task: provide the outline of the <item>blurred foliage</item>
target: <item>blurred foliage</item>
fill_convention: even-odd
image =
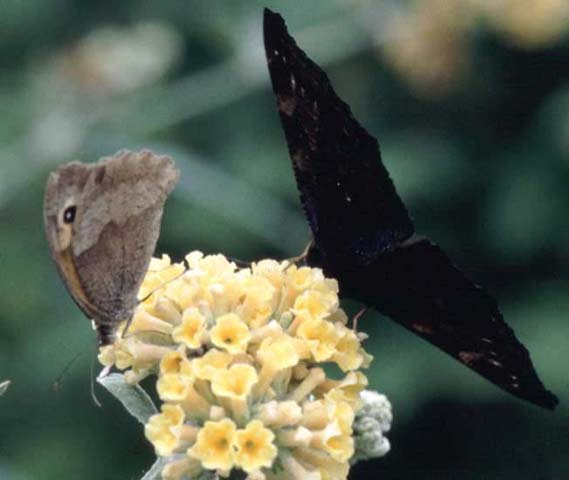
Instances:
[[[566,479],[569,471],[568,291],[569,125],[569,4],[564,0],[355,1],[267,2],[252,1],[214,2],[180,0],[108,2],[59,0],[3,0],[0,37],[0,379],[11,379],[12,385],[0,399],[0,479],[136,479],[154,458],[141,430],[106,393],[99,393],[105,408],[97,408],[91,398],[89,379],[95,352],[95,335],[66,293],[49,258],[42,222],[43,188],[47,173],[60,163],[76,158],[90,161],[121,148],[149,148],[172,155],[182,170],[182,181],[167,206],[158,250],[179,259],[190,249],[218,252],[245,260],[270,256],[285,257],[299,252],[310,236],[300,206],[268,79],[262,47],[262,6],[281,11],[301,46],[328,71],[338,91],[351,104],[358,118],[380,139],[385,162],[416,221],[418,231],[436,239],[471,276],[497,295],[506,317],[530,351],[544,382],[560,396],[561,404],[554,415],[513,399],[380,315],[369,312],[362,323],[371,336],[367,347],[376,357],[371,377],[374,387],[388,394],[396,410],[391,454],[374,464],[360,464],[356,473],[371,471],[380,478]],[[79,351],[80,355],[53,389],[60,373]]]

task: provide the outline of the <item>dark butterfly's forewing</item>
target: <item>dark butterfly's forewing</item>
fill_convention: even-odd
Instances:
[[[264,39],[270,74],[297,181],[301,194],[301,199],[318,247],[326,254],[341,257],[347,263],[365,263],[367,258],[387,250],[413,233],[413,225],[381,160],[378,143],[353,117],[349,108],[335,93],[325,73],[300,50],[288,33],[284,21],[279,15],[266,10],[264,22]]]
[[[466,278],[450,261],[441,249],[429,242],[413,237],[413,226],[381,160],[377,141],[353,117],[348,106],[336,95],[325,73],[298,48],[279,15],[266,10],[264,21],[265,46],[271,80],[304,208],[314,236],[314,245],[309,254],[309,262],[322,266],[328,274],[339,279],[342,295],[357,299],[377,309],[446,352],[496,385],[517,396],[546,408],[554,408],[558,402],[556,397],[544,388],[536,373],[528,353],[505,322],[493,298]]]

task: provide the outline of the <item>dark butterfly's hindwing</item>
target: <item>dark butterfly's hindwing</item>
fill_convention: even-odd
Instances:
[[[410,330],[441,349],[488,380],[512,394],[546,408],[554,408],[558,402],[557,398],[545,389],[536,372],[527,350],[504,320],[495,300],[488,293],[465,277],[453,264],[441,249],[427,240],[410,241],[363,269],[343,272],[340,278],[349,285],[354,297],[376,308]]]

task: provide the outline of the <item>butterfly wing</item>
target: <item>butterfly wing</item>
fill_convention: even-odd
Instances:
[[[169,157],[155,155],[148,151],[136,153],[122,151],[111,157],[104,158],[95,164],[83,165],[76,162],[61,167],[49,180],[46,195],[46,222],[51,248],[65,283],[78,305],[99,325],[115,325],[124,320],[129,319],[137,302],[137,294],[157,243],[164,204],[178,178],[178,172]],[[61,213],[71,205],[77,208],[72,225],[68,243],[63,240],[65,236],[53,234],[53,225],[61,222]]]
[[[544,388],[536,373],[527,351],[504,321],[494,299],[455,268],[441,249],[426,240],[418,240],[413,235],[413,226],[381,160],[377,141],[357,123],[346,104],[335,94],[325,73],[299,49],[280,16],[266,10],[264,25],[265,45],[271,80],[304,208],[314,236],[315,245],[309,253],[308,263],[324,267],[326,273],[339,279],[342,295],[357,299],[377,309],[446,352],[493,383],[515,395],[547,408],[555,408],[557,398]]]
[[[288,33],[283,18],[265,9],[264,24],[264,41],[270,75],[303,206],[312,230],[316,245],[323,254],[343,258],[346,263],[365,262],[390,248],[413,233],[413,226],[405,207],[397,194],[387,171],[382,163],[378,143],[354,118],[348,106],[335,93],[326,74],[299,49],[294,40]]]
[[[71,162],[59,168],[50,174],[46,186],[44,205],[44,222],[46,236],[52,257],[63,282],[78,307],[90,318],[95,318],[100,315],[97,308],[87,297],[82,285],[73,261],[72,243],[74,232],[73,224],[67,224],[64,220],[64,213],[67,208],[73,208],[80,200],[81,194],[91,170],[91,166],[76,162]]]
[[[467,278],[453,264],[441,249],[426,239],[407,242],[366,267],[343,272],[346,282],[354,292],[354,296],[377,309],[405,327],[441,349],[494,384],[514,395],[552,410],[558,403],[557,398],[543,386],[535,370],[528,351],[505,322],[494,298]]]

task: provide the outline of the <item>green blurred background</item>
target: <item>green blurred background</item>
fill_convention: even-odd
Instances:
[[[544,383],[560,396],[561,406],[552,414],[510,397],[413,335],[373,312],[362,321],[371,336],[367,346],[376,358],[370,376],[373,387],[389,395],[395,410],[391,453],[371,466],[377,478],[494,479],[569,479],[569,288],[567,211],[569,207],[569,3],[565,0],[478,0],[257,2],[253,1],[214,2],[181,0],[104,2],[60,0],[3,0],[0,10],[0,380],[12,379],[12,386],[0,400],[0,479],[138,479],[154,458],[138,424],[107,393],[99,392],[104,408],[95,407],[90,395],[90,366],[96,353],[94,333],[65,291],[50,260],[43,232],[42,209],[44,184],[48,172],[61,163],[77,158],[91,161],[122,148],[148,148],[174,156],[183,177],[167,206],[158,250],[179,259],[190,249],[217,252],[246,260],[270,256],[282,258],[300,252],[310,235],[302,214],[268,78],[262,46],[262,6],[282,12],[299,44],[328,71],[339,93],[349,102],[358,118],[381,142],[384,160],[416,222],[417,230],[437,240],[469,275],[497,295],[506,317],[530,352]],[[54,391],[52,386],[71,358],[82,352]],[[368,478],[369,464],[355,470],[354,478]]]

